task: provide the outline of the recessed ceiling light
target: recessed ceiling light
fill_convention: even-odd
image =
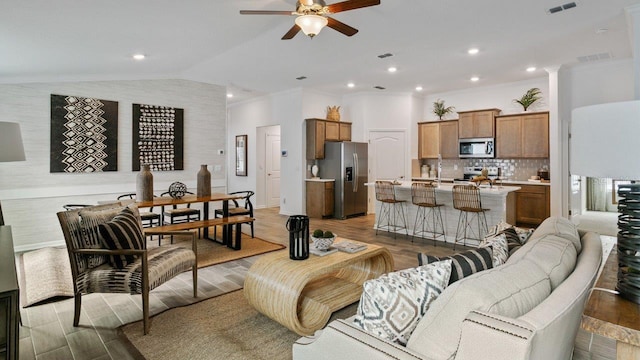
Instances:
[[[475,82],[479,81],[479,77],[475,76],[474,76],[469,79],[473,82]]]
[[[134,54],[133,57],[133,59],[137,60],[141,60],[145,59],[146,56],[143,54]]]
[[[472,48],[468,50],[468,54],[473,55],[477,54],[479,53],[479,49],[475,48]]]
[[[356,87],[354,86],[356,85],[352,82],[350,82],[346,85],[350,88]]]
[[[388,69],[388,72],[393,73],[397,71],[397,68],[392,66],[393,67],[389,67]]]
[[[525,70],[528,72],[534,72],[536,69],[536,67],[529,67]]]
[[[233,98],[234,95],[231,93],[227,93],[227,98]]]
[[[421,86],[416,86],[415,90],[418,91],[422,91],[423,89],[423,87]]]

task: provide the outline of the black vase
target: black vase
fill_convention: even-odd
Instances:
[[[290,259],[295,260],[303,260],[309,258],[309,220],[308,216],[302,215],[294,215],[290,216],[286,224],[286,227],[289,232],[289,245]]]

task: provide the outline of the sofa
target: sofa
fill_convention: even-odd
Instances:
[[[368,333],[354,323],[355,316],[344,320],[334,320],[313,336],[300,338],[293,346],[293,359],[330,359],[368,360],[377,359],[511,359],[551,360],[571,358],[576,334],[580,325],[582,313],[602,262],[602,246],[599,234],[592,232],[579,232],[569,220],[557,216],[547,219],[535,230],[526,243],[509,257],[505,264],[479,272],[450,284],[431,304],[404,346],[382,339]]]

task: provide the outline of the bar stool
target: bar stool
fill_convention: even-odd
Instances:
[[[481,241],[483,234],[487,232],[487,224],[485,212],[490,210],[482,208],[479,190],[475,185],[453,185],[453,204],[454,208],[460,211],[454,244],[454,249],[458,241],[462,240],[464,246],[466,246],[466,239]],[[477,221],[477,237],[472,237],[468,236],[468,230],[474,235],[473,226],[474,215]]]
[[[406,201],[402,200],[397,200],[395,195],[394,186],[390,181],[376,181],[375,186],[376,200],[381,201],[380,214],[378,218],[378,223],[376,227],[376,236],[379,229],[385,230],[389,232],[394,231],[394,239],[396,236],[396,231],[404,229],[407,236],[408,234],[405,214],[403,205]],[[402,220],[402,224],[398,224],[398,220]],[[386,218],[386,225],[383,223]]]
[[[446,240],[444,226],[441,211],[442,204],[437,203],[435,190],[435,186],[431,183],[417,182],[412,184],[411,193],[412,199],[412,203],[418,207],[413,231],[412,240],[417,235],[430,234],[435,246],[437,237],[442,237],[446,244]],[[418,229],[420,224],[420,231]]]

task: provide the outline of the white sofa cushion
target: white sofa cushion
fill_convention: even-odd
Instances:
[[[383,275],[376,279],[369,280],[364,283],[364,288],[354,321],[357,326],[381,338],[404,345],[420,320],[431,304],[448,285],[452,266],[452,260],[443,260],[426,265],[390,273]]]
[[[558,217],[549,217],[539,225],[529,239],[530,242],[551,234],[558,236],[570,241],[574,246],[578,254],[581,250],[581,243],[579,234],[575,225],[569,219]]]
[[[449,359],[455,355],[460,337],[462,323],[471,310],[478,310],[515,318],[526,313],[536,306],[549,295],[551,289],[548,276],[538,265],[526,259],[516,263],[508,264],[495,268],[490,271],[480,272],[452,284],[431,306],[414,331],[407,344],[408,348],[419,353],[427,354],[434,359]]]

